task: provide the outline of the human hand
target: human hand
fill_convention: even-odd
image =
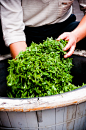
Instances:
[[[67,54],[64,55],[64,58],[70,57],[74,52],[76,46],[77,40],[76,36],[74,36],[76,35],[71,32],[66,32],[62,34],[56,39],[58,40],[63,39],[68,41],[67,45],[65,46],[63,50],[66,51],[68,50]]]

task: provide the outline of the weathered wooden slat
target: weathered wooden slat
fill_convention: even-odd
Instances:
[[[72,106],[65,107],[64,116],[64,121],[70,121],[74,119],[75,119],[76,115],[76,105],[70,105]]]
[[[39,122],[39,130],[55,130],[55,109],[50,109],[52,110],[48,110],[42,111],[42,122]]]
[[[74,130],[83,130],[84,128],[83,129],[84,126],[83,125],[86,120],[85,121],[86,113],[86,103],[82,103],[77,105],[76,118],[74,128]]]
[[[8,127],[12,127],[10,121],[10,120],[8,116],[7,112],[0,112],[0,116],[1,122],[2,123],[1,126],[3,126],[6,127],[4,126]]]
[[[2,123],[0,118],[0,126],[2,126]]]
[[[84,130],[84,128],[86,128],[84,125],[85,125],[86,121],[85,117],[82,117],[81,120],[80,124],[80,128],[78,129]]]
[[[86,130],[86,115],[84,118],[84,122],[83,126],[84,126],[83,130]]]
[[[65,107],[61,107],[63,108],[56,108],[56,130],[63,130],[63,125],[64,117],[64,113]]]
[[[63,130],[63,124],[58,124],[60,125],[56,125],[56,130]]]
[[[32,130],[38,130],[38,125],[36,112],[35,111],[33,112],[28,112],[24,113],[26,114],[27,125],[28,129],[31,129],[32,127]]]
[[[73,129],[74,123],[74,121],[70,122],[66,123],[68,124],[65,123],[63,126],[63,129],[61,130],[75,130]]]
[[[74,130],[80,130],[80,126],[81,118],[80,118],[76,120],[75,121]]]
[[[74,120],[76,117],[76,105],[70,105],[72,106],[65,107],[64,116],[64,122],[67,122],[65,123],[64,124],[63,130],[68,129],[69,130],[73,129],[74,125]]]
[[[13,129],[14,128],[22,128],[27,127],[27,124],[26,117],[25,113],[17,112],[8,112],[8,115]]]

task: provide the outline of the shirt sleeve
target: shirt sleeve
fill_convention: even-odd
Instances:
[[[16,42],[20,41],[24,41],[26,40],[25,37],[24,30],[25,26],[23,20],[23,12],[21,4],[21,0],[1,0],[1,20],[2,24],[3,36],[6,46],[8,46],[13,43]]]

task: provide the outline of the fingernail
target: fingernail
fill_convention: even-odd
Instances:
[[[56,40],[59,41],[61,39],[57,38]]]
[[[67,55],[64,55],[64,58],[67,58]]]
[[[66,49],[67,48],[63,48],[64,52]]]

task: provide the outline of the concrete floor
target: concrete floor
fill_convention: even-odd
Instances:
[[[83,11],[81,11],[79,5],[78,0],[74,0],[73,5],[73,12],[76,16],[76,20],[79,21],[81,20],[84,15]]]

